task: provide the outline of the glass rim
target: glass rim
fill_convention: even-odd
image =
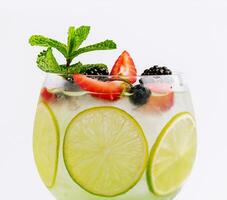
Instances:
[[[83,75],[89,77],[98,77],[109,78],[113,77],[111,78],[117,77],[117,78],[121,77],[126,78],[124,77],[131,78],[147,78],[151,77],[154,78],[175,77],[182,77],[183,75],[183,73],[179,72],[174,72],[170,75],[137,75],[133,76],[131,75],[127,76],[121,75],[91,75],[76,73],[67,73],[69,74],[63,73],[55,73],[47,72],[46,75],[49,76],[47,75],[63,76],[63,77],[66,76],[80,75]]]
[[[157,85],[158,87],[160,86],[163,90],[168,87],[171,86],[171,90],[174,91],[182,91],[187,90],[187,84],[186,86],[181,75],[183,73],[174,73],[170,75],[152,75],[140,76],[142,75],[132,76],[102,75],[83,75],[85,76],[92,79],[102,79],[103,77],[103,82],[108,82],[110,81],[117,82],[121,81],[131,85],[132,86],[136,84],[142,84],[145,86],[152,84],[153,86]],[[67,78],[70,78],[69,79],[71,83],[73,77],[72,76],[71,78],[69,73],[68,76],[65,74],[50,73],[46,73],[44,84],[45,85],[51,88],[56,88],[56,85],[60,87],[68,80]]]

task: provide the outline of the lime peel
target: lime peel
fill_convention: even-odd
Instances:
[[[41,101],[38,105],[34,126],[33,148],[34,156],[37,166],[40,175],[43,181],[48,188],[52,188],[54,186],[56,178],[58,167],[59,144],[60,138],[58,124],[56,119],[53,113],[48,105],[42,102]]]
[[[148,167],[147,174],[147,179],[148,185],[150,189],[155,195],[162,196],[167,196],[176,193],[180,189],[183,184],[185,180],[189,175],[192,169],[196,154],[196,136],[195,121],[191,114],[187,112],[182,112],[175,115],[166,125],[162,130],[151,151]]]
[[[116,196],[124,193],[131,189],[141,178],[147,165],[148,153],[148,145],[141,127],[135,120],[134,118],[124,111],[118,108],[106,106],[104,107],[94,107],[83,111],[75,116],[67,127],[63,147],[63,154],[66,167],[72,179],[84,189],[89,192],[96,195],[110,197]]]

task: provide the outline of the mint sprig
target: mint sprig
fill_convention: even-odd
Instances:
[[[74,59],[81,54],[98,50],[109,50],[116,49],[117,45],[111,40],[105,40],[105,41],[90,45],[84,47],[80,47],[87,38],[90,32],[90,26],[81,26],[77,28],[70,26],[68,31],[67,45],[54,39],[48,38],[44,36],[40,35],[34,35],[30,37],[29,42],[32,46],[36,46],[47,47],[47,49],[39,54],[37,60],[37,64],[40,69],[46,72],[52,73],[63,74],[67,76],[68,74],[81,73],[85,72],[89,68],[94,67],[107,68],[107,66],[103,64],[87,64],[83,65],[80,61],[74,64],[71,64]],[[66,59],[66,63],[59,65],[53,53],[53,48],[59,51]]]
[[[51,48],[47,48],[49,49],[43,51],[38,55],[37,60],[37,66],[42,70],[45,72],[50,73],[55,73],[60,75],[64,75],[78,73],[83,73],[87,70],[93,67],[106,68],[107,68],[107,66],[103,64],[86,64],[84,65],[80,62],[77,63],[70,66],[71,67],[66,67],[66,65],[59,65],[56,60],[54,56]]]

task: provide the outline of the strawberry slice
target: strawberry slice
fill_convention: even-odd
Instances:
[[[55,101],[56,97],[56,95],[52,93],[51,94],[45,86],[44,88],[42,88],[41,92],[40,96],[41,94],[42,99],[46,102],[51,102]]]
[[[171,85],[163,83],[157,83],[153,84],[146,84],[146,87],[150,89],[152,93],[152,94],[144,108],[142,109],[150,111],[151,110],[157,110],[166,111],[170,109],[173,106],[174,102],[174,93],[172,89]]]
[[[90,78],[85,75],[80,74],[76,74],[73,76],[75,84],[79,85],[82,90],[88,91],[92,94],[91,95],[102,99],[109,100],[116,100],[120,98],[120,95],[124,89],[124,85],[126,84],[121,81],[107,81],[105,82]]]
[[[162,111],[166,111],[170,109],[173,106],[174,102],[174,93],[172,92],[168,92],[170,93],[162,94],[153,93],[148,102],[147,105],[148,106],[153,109],[158,109]]]
[[[145,105],[141,107],[141,110],[145,112],[156,111],[166,111],[170,109],[173,105],[174,103],[174,93],[172,92],[164,94],[155,93],[152,93],[152,94],[148,101]]]
[[[159,93],[167,93],[172,92],[172,86],[171,84],[163,83],[148,83],[144,85],[152,91],[152,92]]]
[[[111,72],[111,75],[115,76],[119,76],[117,77],[122,78],[129,81],[132,84],[136,82],[136,78],[137,72],[134,62],[130,55],[127,51],[124,51],[117,60],[114,65]]]

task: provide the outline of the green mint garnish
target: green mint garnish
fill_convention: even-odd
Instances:
[[[53,73],[61,74],[65,77],[70,74],[79,73],[83,73],[89,68],[94,67],[107,68],[107,66],[103,64],[87,64],[83,65],[80,61],[74,64],[71,64],[74,59],[81,54],[93,51],[100,50],[109,50],[117,48],[116,44],[111,40],[105,40],[105,41],[90,45],[84,47],[80,47],[87,38],[89,34],[90,30],[90,26],[82,26],[78,28],[73,27],[69,27],[68,32],[67,45],[63,43],[53,39],[45,37],[41,35],[34,35],[30,37],[29,42],[32,46],[36,46],[47,47],[47,49],[39,54],[37,60],[37,64],[40,69],[46,72]],[[54,57],[52,49],[55,49],[62,53],[66,60],[66,64],[59,65],[55,57]]]
[[[108,67],[104,64],[86,64],[84,65],[80,62],[79,62],[68,67],[65,65],[59,65],[56,60],[54,56],[51,48],[47,48],[49,49],[43,51],[38,55],[37,60],[37,66],[42,70],[48,73],[54,73],[62,75],[72,74],[77,73],[83,73],[90,68],[95,67],[103,68],[107,68]]]
[[[56,73],[60,73],[58,72],[61,71],[60,67],[58,63],[53,55],[52,49],[51,48],[47,48],[49,49],[43,51],[38,55],[37,60],[37,66],[42,70],[46,72],[51,72],[55,71]]]
[[[116,49],[117,47],[115,43],[111,40],[106,40],[106,41],[91,45],[81,48],[73,52],[72,53],[70,57],[70,59],[72,59],[77,56],[83,53],[99,50],[105,50]]]
[[[40,35],[34,35],[30,37],[29,42],[32,46],[50,47],[54,48],[58,50],[60,52],[66,57],[67,55],[67,46],[64,44],[55,40],[48,38],[45,37]]]
[[[78,49],[81,44],[86,40],[90,31],[90,27],[88,26],[82,26],[76,29],[74,28],[76,27],[70,27],[68,31],[68,57],[70,57],[72,52]]]

